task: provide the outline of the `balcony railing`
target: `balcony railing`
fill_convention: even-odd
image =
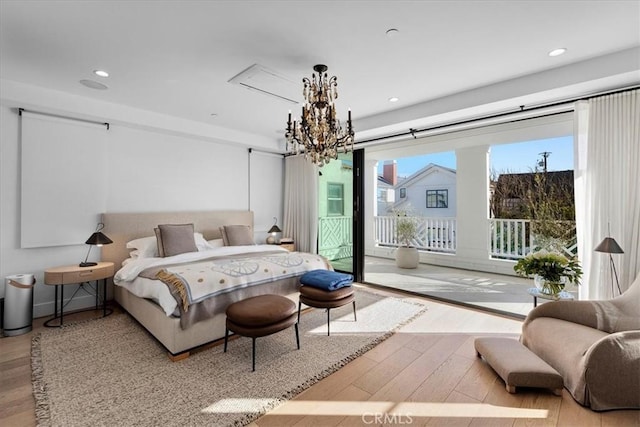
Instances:
[[[415,217],[418,224],[418,230],[416,238],[410,243],[420,250],[449,253],[455,253],[456,249],[456,218]],[[375,218],[375,233],[376,243],[381,246],[389,246],[396,247],[400,245],[396,237],[396,228],[397,216],[379,216]]]
[[[319,217],[318,239],[319,245],[319,254],[324,256],[330,260],[336,260],[350,257],[353,255],[352,232],[352,217],[339,216],[335,217]]]
[[[575,256],[577,252],[577,241],[575,225],[575,221],[559,221],[554,224],[560,224],[564,231],[565,239],[541,238],[536,239],[532,231],[532,225],[531,220],[517,219],[489,219],[490,229],[490,255],[492,258],[516,260],[524,257],[531,252],[541,249],[542,247],[563,253],[567,256]]]
[[[492,258],[507,259],[517,259],[522,258],[531,252],[530,220],[518,219],[489,219],[490,231],[490,255]]]
[[[516,260],[524,257],[531,252],[540,249],[541,242],[533,238],[531,231],[531,221],[527,219],[497,219],[493,218],[489,220],[489,256],[495,259]],[[420,250],[434,252],[456,254],[456,218],[438,218],[416,217],[418,231],[411,244]],[[332,260],[347,258],[353,256],[352,218],[344,216],[338,217],[324,217],[319,219],[319,227],[318,238],[320,254]],[[396,247],[401,245],[396,238],[396,226],[397,216],[377,216],[375,220],[375,237],[377,245],[382,246]],[[576,255],[575,221],[566,221],[567,239],[555,242],[554,250],[561,252],[568,256]],[[545,245],[549,245],[549,239],[546,239]]]
[[[489,219],[489,257],[496,259],[516,260],[522,258],[531,252],[540,249],[542,243],[534,238],[531,231],[531,221],[522,219]],[[445,253],[456,253],[456,218],[445,218],[415,217],[418,224],[418,232],[416,238],[410,243],[420,250]],[[401,246],[396,237],[396,226],[397,216],[380,216],[375,218],[375,237],[377,245],[394,247]],[[566,221],[567,239],[561,240],[545,239],[544,246],[552,245],[553,249],[563,253],[568,256],[576,255],[576,243],[575,222]]]

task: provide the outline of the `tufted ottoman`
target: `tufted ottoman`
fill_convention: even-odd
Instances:
[[[357,321],[356,312],[356,305],[354,291],[352,286],[343,287],[332,291],[328,291],[314,287],[302,285],[299,289],[300,294],[298,308],[298,323],[300,318],[301,304],[303,303],[308,306],[316,308],[323,308],[327,310],[327,335],[330,336],[330,309],[337,308],[352,303],[353,305],[354,320]]]
[[[226,308],[226,328],[224,344],[224,353],[227,349],[229,330],[239,335],[252,338],[252,371],[255,371],[255,356],[256,338],[270,335],[288,328],[293,325],[295,329],[297,348],[300,349],[299,335],[295,303],[286,297],[277,295],[260,295],[233,303]]]

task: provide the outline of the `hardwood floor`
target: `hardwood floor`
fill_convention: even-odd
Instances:
[[[549,391],[533,389],[518,390],[516,394],[507,394],[504,384],[484,362],[476,357],[473,342],[476,336],[496,335],[518,337],[521,326],[520,321],[433,301],[427,299],[428,311],[381,344],[255,422],[252,426],[340,426],[359,425],[464,426],[640,426],[640,411],[626,411],[594,412],[577,404],[565,390],[560,398]],[[32,333],[0,339],[0,426],[35,426],[35,405],[31,388],[30,349],[32,336],[43,328],[44,319],[35,319]]]

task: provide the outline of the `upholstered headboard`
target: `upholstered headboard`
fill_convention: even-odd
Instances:
[[[101,231],[111,239],[113,243],[102,247],[101,260],[114,262],[116,270],[120,268],[123,260],[129,257],[129,250],[125,246],[128,241],[141,237],[154,236],[154,228],[161,224],[180,224],[193,223],[195,231],[202,233],[207,240],[221,238],[219,227],[223,225],[248,225],[253,233],[253,226],[254,216],[253,211],[198,211],[194,212],[160,212],[138,213],[102,213],[102,221],[106,227]]]

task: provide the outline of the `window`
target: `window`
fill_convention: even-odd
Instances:
[[[400,198],[406,198],[406,188],[400,188]]]
[[[426,208],[448,208],[448,190],[426,190]]]
[[[340,183],[327,183],[327,216],[344,216],[344,185]]]

